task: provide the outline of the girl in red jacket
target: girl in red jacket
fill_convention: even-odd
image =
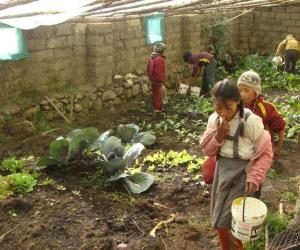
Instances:
[[[239,250],[243,249],[242,242],[234,237],[231,233],[231,222],[232,218],[231,211],[231,205],[234,200],[239,197],[243,197],[247,193],[252,193],[257,190],[264,179],[267,171],[270,167],[272,162],[272,146],[269,133],[265,130],[262,122],[260,118],[247,109],[244,109],[240,94],[236,84],[226,78],[225,80],[219,82],[213,87],[212,94],[215,112],[209,117],[207,127],[200,141],[200,145],[204,154],[208,156],[218,155],[212,188],[211,201],[211,209],[212,225],[217,231],[219,237],[222,250]]]
[[[274,150],[274,157],[275,159],[280,155],[282,148],[284,137],[284,132],[286,124],[282,117],[278,112],[276,108],[272,103],[265,101],[261,94],[261,80],[259,75],[253,70],[250,70],[243,73],[239,78],[237,84],[245,107],[249,109],[258,116],[262,118],[265,129],[269,131],[271,136],[272,141],[274,145],[273,152]],[[278,138],[277,142],[274,141],[274,135],[277,134]]]
[[[155,114],[155,117],[159,117],[163,107],[163,92],[165,81],[165,55],[164,57],[166,47],[164,43],[159,42],[154,45],[154,49],[149,59],[148,58],[147,70],[148,76],[152,86],[152,101]]]

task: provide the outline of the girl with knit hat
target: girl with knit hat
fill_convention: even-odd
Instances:
[[[274,145],[273,151],[275,160],[280,154],[282,148],[284,137],[285,122],[273,104],[264,100],[263,96],[261,94],[261,80],[259,75],[253,70],[250,70],[243,73],[239,78],[237,84],[245,107],[249,109],[258,116],[262,118],[265,129],[269,131],[271,136],[272,141]],[[277,142],[274,142],[274,137],[276,133],[278,136]]]
[[[265,130],[261,119],[249,110],[244,108],[239,91],[236,84],[228,79],[224,79],[216,84],[212,90],[212,97],[215,111],[208,119],[207,127],[200,140],[200,147],[205,155],[212,157],[218,155],[211,194],[211,213],[212,225],[217,231],[222,250],[243,250],[242,242],[234,237],[230,231],[232,218],[231,211],[232,202],[239,197],[243,197],[245,193],[250,194],[256,191],[264,180],[267,171],[270,167],[272,162],[272,146],[269,133]]]

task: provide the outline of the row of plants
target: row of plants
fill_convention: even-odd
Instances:
[[[205,98],[188,98],[185,96],[179,96],[170,96],[166,109],[167,110],[165,119],[155,123],[150,123],[144,120],[140,122],[140,126],[144,128],[149,130],[153,130],[159,135],[163,135],[170,134],[175,135],[177,139],[182,141],[185,143],[189,143],[198,142],[200,134],[204,131],[206,124],[208,116],[213,112],[213,108],[212,104],[210,100]]]
[[[145,146],[149,146],[155,143],[156,137],[153,132],[139,132],[139,127],[134,124],[121,125],[117,127],[116,132],[112,129],[100,134],[98,130],[92,127],[80,129],[76,129],[72,131],[65,137],[60,136],[55,140],[50,143],[49,150],[49,155],[41,158],[38,163],[39,166],[47,166],[65,168],[84,167],[89,169],[98,171],[99,182],[122,182],[128,190],[133,193],[140,193],[145,191],[154,183],[154,178],[151,174],[139,171],[131,171],[130,167],[145,148]]]
[[[171,150],[167,152],[161,150],[159,151],[148,155],[142,160],[144,161],[139,162],[139,165],[151,172],[155,173],[159,179],[163,178],[165,182],[165,171],[169,171],[173,169],[178,175],[178,168],[187,173],[183,178],[183,182],[196,181],[201,180],[201,175],[200,170],[205,160],[205,158],[195,156],[190,154],[185,150],[179,152]]]
[[[252,69],[257,72],[260,76],[262,81],[262,86],[263,90],[277,89],[282,90],[290,90],[295,89],[300,90],[300,75],[283,73],[281,68],[278,69],[272,66],[272,57],[261,56],[256,54],[252,55],[249,55],[241,58],[239,62],[237,68],[239,68],[230,75],[235,79],[239,79],[238,78],[243,72],[247,70]],[[299,64],[296,69],[300,68]]]

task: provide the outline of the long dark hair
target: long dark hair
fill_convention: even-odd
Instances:
[[[222,101],[229,100],[237,102],[239,102],[238,107],[240,121],[242,124],[242,136],[244,133],[244,106],[242,102],[240,93],[238,88],[236,84],[231,80],[227,78],[223,80],[216,83],[212,90],[212,95],[213,99],[218,99]]]

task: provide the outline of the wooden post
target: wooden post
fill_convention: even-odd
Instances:
[[[269,244],[269,236],[268,227],[268,223],[265,223],[265,250],[268,250]]]

